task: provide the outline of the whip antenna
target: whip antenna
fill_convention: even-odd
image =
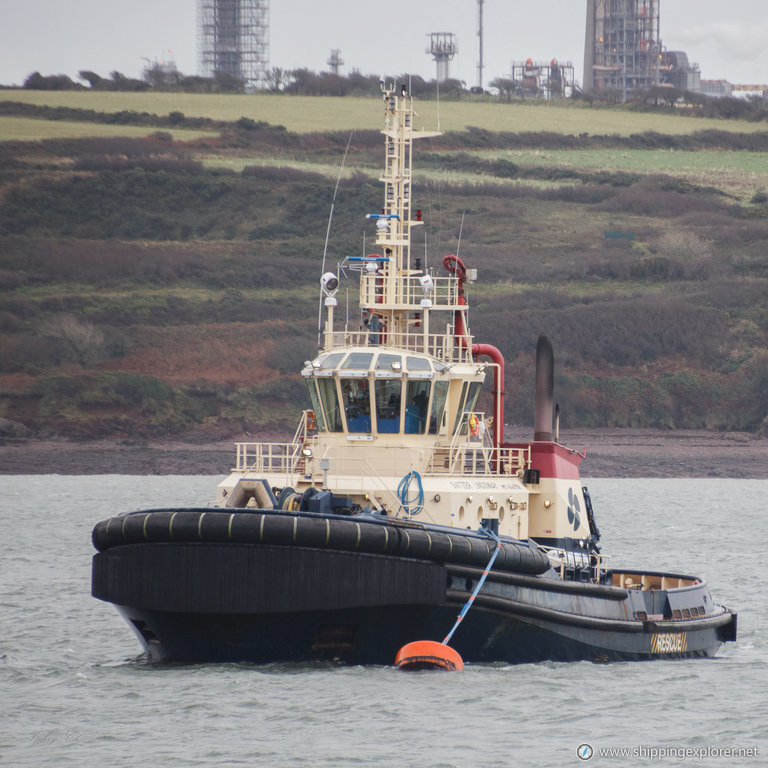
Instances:
[[[458,258],[460,251],[461,242],[463,229],[464,220],[466,211],[463,211],[461,220],[457,246],[456,253],[456,257]]]
[[[323,252],[321,274],[325,274],[325,269],[329,239],[336,198],[347,155],[354,132],[352,131],[349,137],[342,160],[335,186],[329,216],[326,235]],[[321,338],[322,314],[323,299],[321,290],[320,295],[318,313],[318,347],[320,346]]]

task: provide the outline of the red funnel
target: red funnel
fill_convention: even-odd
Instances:
[[[426,641],[415,641],[407,644],[398,651],[395,661],[395,667],[400,669],[411,670],[428,669],[463,670],[463,661],[458,652],[448,646],[436,641],[424,640]]]

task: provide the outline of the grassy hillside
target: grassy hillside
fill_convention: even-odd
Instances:
[[[135,126],[100,124],[62,120],[55,121],[18,117],[8,117],[0,116],[0,141],[39,141],[44,139],[106,137],[144,137],[153,131],[145,126]],[[171,135],[175,141],[190,141],[205,137],[215,137],[217,133],[191,129],[171,129]]]
[[[218,132],[187,141],[156,125],[146,127],[147,138],[97,137],[105,121],[74,123],[92,135],[0,141],[0,435],[141,436],[289,433],[304,402],[296,371],[315,351],[319,272],[331,199],[351,122],[355,129],[336,205],[329,247],[331,264],[358,253],[374,234],[363,215],[380,207],[382,139],[376,130],[382,112],[375,100],[207,96],[13,92],[11,96],[82,109],[141,110],[158,116],[177,112],[216,119]],[[501,347],[509,361],[506,385],[509,423],[530,424],[535,340],[542,330],[553,336],[558,366],[557,394],[565,426],[631,426],[755,430],[764,428],[768,407],[768,193],[768,135],[761,124],[718,123],[714,128],[691,118],[565,106],[452,103],[456,124],[477,126],[420,143],[415,158],[415,199],[424,212],[430,265],[459,248],[466,263],[479,269],[481,284],[470,293],[472,331],[478,339]],[[357,325],[354,282],[340,293],[341,310]],[[288,131],[262,125],[267,105]],[[310,118],[329,132],[302,133],[301,124]]]
[[[207,117],[215,120],[234,121],[243,116],[286,127],[289,131],[300,133],[380,129],[382,119],[379,99],[360,97],[315,97],[260,93],[247,95],[141,92],[0,90],[0,100],[56,107],[63,106],[107,112],[133,111],[161,115],[177,112],[193,117]],[[578,103],[530,101],[509,103],[465,100],[442,102],[419,102],[417,109],[420,122],[425,128],[434,129],[439,122],[442,131],[464,131],[469,125],[490,131],[533,132],[551,132],[572,135],[612,135],[627,136],[651,131],[672,136],[710,130],[725,130],[741,133],[766,132],[765,124],[740,120],[723,121],[704,118],[691,118],[675,114],[636,112],[616,108],[594,107]]]

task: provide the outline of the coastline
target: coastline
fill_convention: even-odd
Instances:
[[[581,466],[582,477],[635,477],[667,478],[678,477],[768,478],[768,436],[732,432],[684,431],[641,429],[562,429],[560,443],[586,454]],[[0,443],[0,475],[47,474],[78,475],[104,474],[148,475],[226,475],[235,462],[234,442],[249,439],[238,436],[229,440],[167,441],[146,441],[104,440],[83,442],[60,439],[6,439]],[[506,430],[506,441],[527,442],[533,433],[529,427],[513,427]]]

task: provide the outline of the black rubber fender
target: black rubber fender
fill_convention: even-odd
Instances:
[[[481,567],[486,567],[496,547],[496,541],[473,532],[402,523],[398,520],[364,515],[353,516],[319,515],[298,512],[294,513],[277,510],[218,509],[171,509],[142,511],[111,518],[96,525],[91,536],[95,547],[99,551],[126,544],[180,541],[193,542],[263,544],[361,552]],[[502,545],[493,566],[494,570],[517,573],[540,574],[550,569],[550,563],[545,553],[522,542],[502,539]]]

